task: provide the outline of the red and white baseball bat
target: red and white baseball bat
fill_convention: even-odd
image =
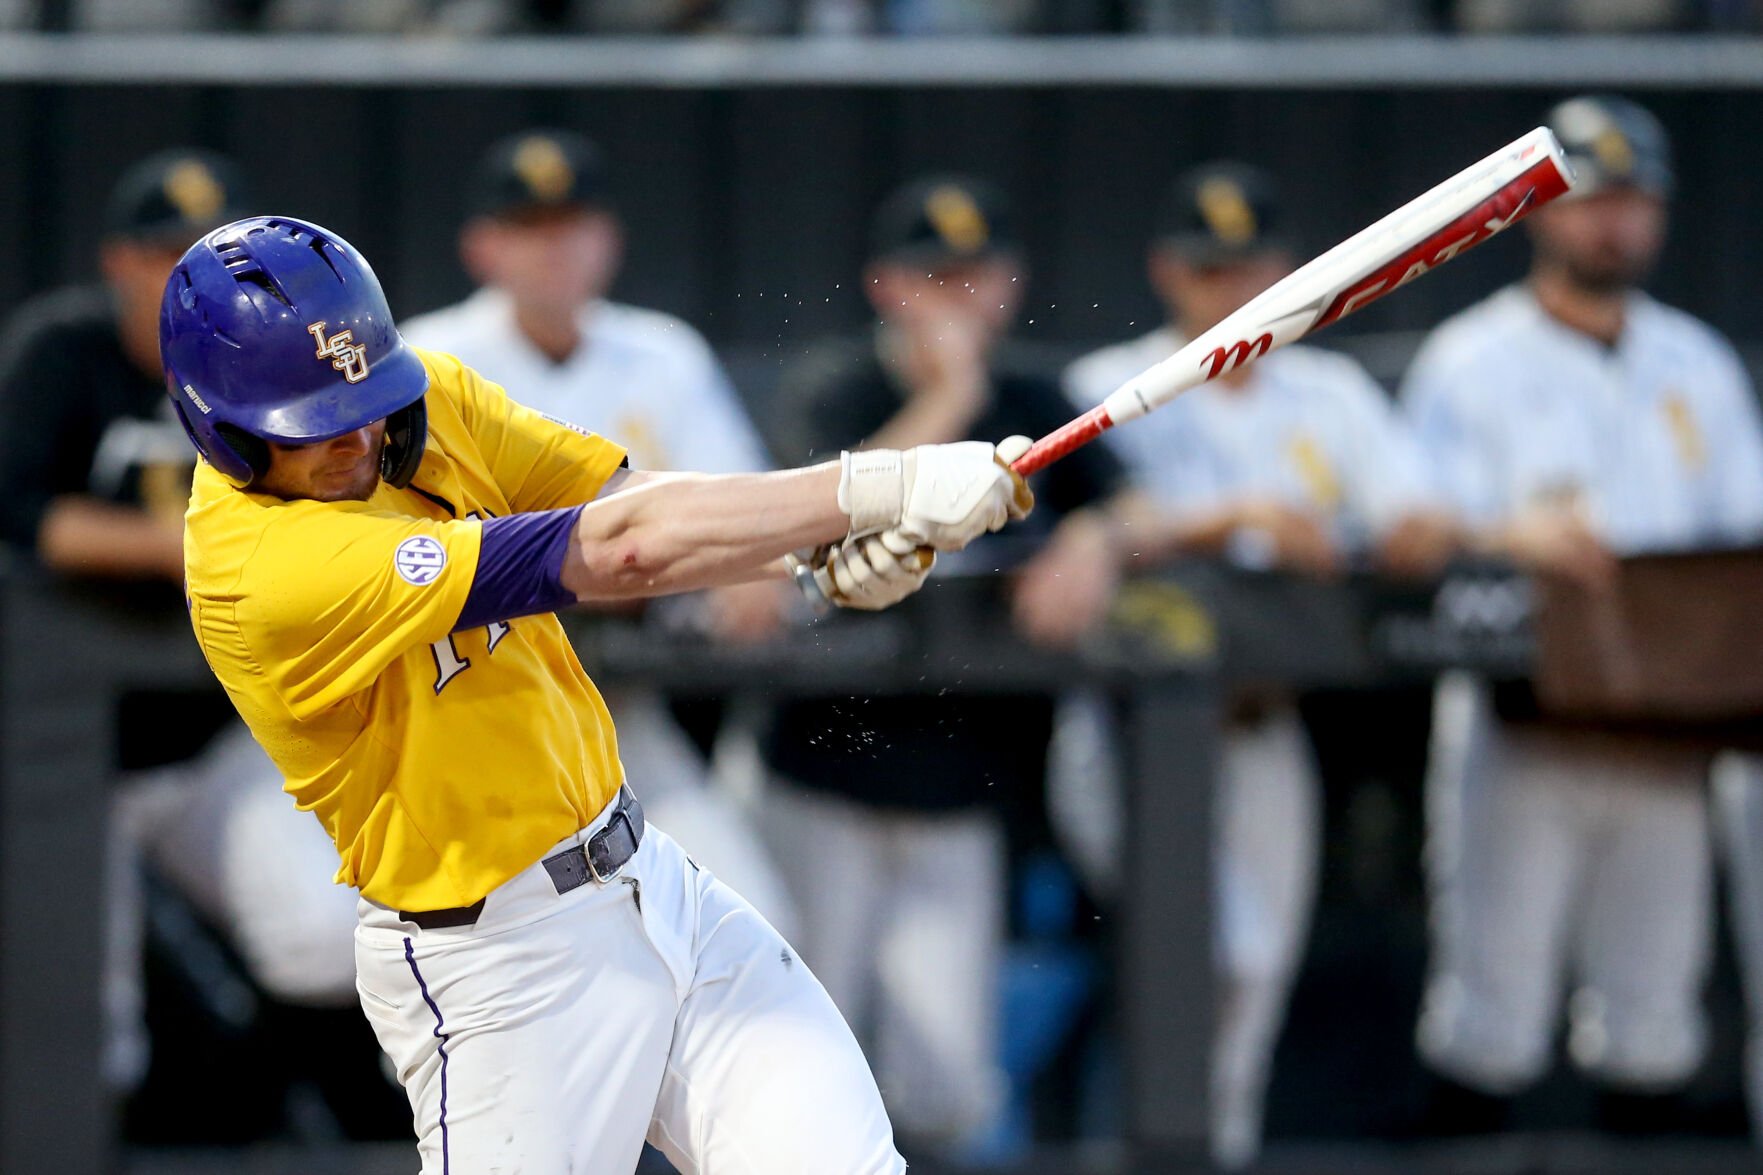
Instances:
[[[1188,390],[1337,321],[1474,247],[1571,188],[1574,176],[1553,133],[1539,127],[1406,204],[1286,276],[1168,358],[1132,378],[1096,406],[1035,443],[1012,467],[1026,477],[1125,421],[1142,416]]]

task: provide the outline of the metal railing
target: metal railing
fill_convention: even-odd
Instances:
[[[561,35],[489,38],[209,34],[100,34],[0,33],[0,83],[134,84],[261,86],[631,87],[659,89],[841,87],[1268,89],[1500,89],[1509,87],[1730,90],[1763,89],[1763,38],[1742,36],[1648,37],[1567,36],[1473,37],[1422,35],[1247,38],[1226,37],[892,38],[593,38]]]

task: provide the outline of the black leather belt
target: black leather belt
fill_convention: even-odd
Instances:
[[[645,831],[645,821],[642,807],[628,787],[622,787],[613,803],[607,822],[584,843],[572,846],[544,859],[542,863],[559,895],[567,893],[592,880],[603,884],[613,878],[637,851]],[[397,911],[400,918],[427,930],[475,925],[485,905],[485,898],[471,905],[428,911]]]

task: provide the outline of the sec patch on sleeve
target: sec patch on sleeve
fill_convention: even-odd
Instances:
[[[437,539],[424,535],[418,535],[406,539],[399,544],[394,554],[394,564],[399,575],[407,582],[415,586],[426,586],[434,581],[447,564],[447,554],[444,546]]]

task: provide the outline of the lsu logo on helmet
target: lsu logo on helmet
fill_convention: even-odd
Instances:
[[[307,331],[314,337],[316,344],[315,358],[329,359],[332,367],[342,373],[346,381],[353,384],[365,379],[369,373],[365,346],[354,344],[352,330],[345,330],[327,339],[325,332],[327,322],[322,321],[308,325]]]

